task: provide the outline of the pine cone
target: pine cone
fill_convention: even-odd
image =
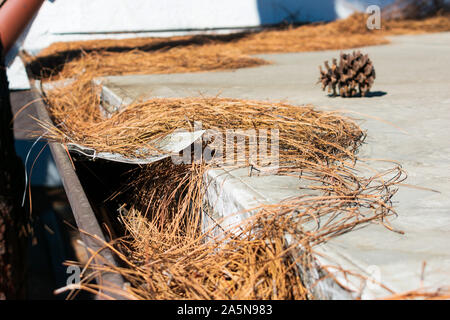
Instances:
[[[332,65],[331,68],[326,60],[324,64],[327,70],[323,71],[321,66],[319,66],[320,72],[320,77],[318,83],[322,83],[322,88],[324,91],[327,86],[328,88],[328,93],[332,91],[334,96],[337,96],[336,87],[339,91],[339,94],[343,97],[349,97],[358,95],[357,86],[360,95],[364,96],[368,93],[375,79],[375,70],[367,54],[365,55],[358,51],[351,54],[341,53],[339,65],[337,65],[337,59],[332,59]]]

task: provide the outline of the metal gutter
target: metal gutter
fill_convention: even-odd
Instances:
[[[118,266],[111,250],[104,246],[107,241],[83,188],[66,151],[61,143],[53,142],[49,142],[50,149],[63,183],[64,188],[77,224],[82,240],[86,246],[95,252],[98,251],[101,258],[95,258],[96,263],[102,265],[107,265]],[[125,283],[121,275],[113,273],[104,272],[96,278],[98,284],[105,283],[111,284],[117,288],[123,288]],[[39,120],[48,123],[52,123],[47,111],[46,106],[42,101],[35,102]],[[125,297],[116,294],[105,289],[100,292],[117,299],[124,299]],[[97,299],[104,299],[103,294],[98,294]],[[33,94],[39,99],[38,92]]]

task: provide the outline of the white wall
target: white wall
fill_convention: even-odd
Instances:
[[[34,53],[56,41],[80,39],[101,38],[105,37],[104,33],[114,33],[112,37],[124,37],[123,32],[128,33],[148,31],[207,29],[212,28],[229,28],[257,26],[263,24],[275,24],[284,21],[329,21],[346,15],[352,10],[363,9],[369,4],[375,4],[392,2],[392,0],[245,0],[137,0],[130,1],[117,0],[57,0],[53,2],[46,1],[34,22],[24,43],[24,48]]]

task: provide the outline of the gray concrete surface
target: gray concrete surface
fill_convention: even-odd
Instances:
[[[315,84],[318,77],[318,65],[338,55],[340,51],[260,55],[259,57],[272,61],[271,65],[234,71],[206,73],[109,77],[104,80],[109,89],[123,97],[139,98],[160,97],[176,97],[205,95],[289,102],[295,104],[313,104],[323,110],[340,110],[357,119],[362,127],[368,131],[367,143],[361,151],[360,156],[375,159],[390,159],[400,162],[408,174],[408,184],[436,190],[434,191],[403,186],[394,198],[394,204],[399,216],[391,222],[394,227],[404,231],[404,235],[388,231],[384,227],[374,224],[335,238],[316,250],[324,257],[317,257],[322,264],[333,263],[349,270],[364,274],[378,280],[393,291],[400,292],[419,288],[420,284],[432,288],[450,284],[450,57],[450,33],[392,37],[392,44],[362,49],[370,55],[376,69],[377,77],[370,98],[331,98]],[[385,290],[353,281],[346,282],[365,298],[383,297],[390,293]],[[381,169],[390,167],[393,163],[375,162],[371,166]],[[422,283],[422,262],[427,262]]]

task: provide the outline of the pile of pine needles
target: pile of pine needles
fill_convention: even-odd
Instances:
[[[226,130],[279,130],[279,138],[283,161],[296,163],[300,154],[302,159],[318,161],[325,158],[338,160],[344,157],[351,157],[361,144],[364,133],[353,121],[335,112],[320,112],[309,106],[295,106],[287,104],[213,97],[199,98],[156,98],[128,105],[123,111],[114,114],[108,119],[102,117],[100,110],[100,86],[93,85],[89,77],[82,77],[73,83],[63,87],[54,89],[46,95],[50,113],[56,126],[46,126],[48,139],[65,143],[75,143],[94,149],[99,152],[114,152],[129,157],[144,157],[159,154],[155,142],[178,129],[193,130],[195,126],[201,124],[202,129],[215,131],[225,135]]]
[[[437,17],[419,21],[391,21],[383,25],[383,30],[375,32],[367,31],[365,15],[354,15],[347,20],[253,33],[239,34],[227,38],[202,36],[161,39],[152,38],[54,44],[29,63],[43,68],[45,79],[77,78],[72,84],[47,92],[46,100],[54,124],[40,123],[46,130],[46,138],[63,143],[75,143],[101,151],[113,152],[132,157],[148,156],[159,152],[151,142],[181,128],[194,131],[195,123],[202,123],[202,128],[222,133],[230,130],[279,129],[280,163],[277,175],[294,175],[309,184],[308,191],[275,204],[251,208],[252,217],[217,234],[215,225],[205,232],[201,227],[203,217],[215,211],[207,201],[206,173],[215,163],[196,162],[176,165],[169,159],[137,168],[124,189],[134,195],[120,210],[120,217],[127,234],[111,243],[105,243],[121,261],[120,266],[104,265],[95,251],[84,270],[81,284],[62,289],[80,289],[108,296],[105,292],[129,299],[308,299],[315,298],[310,285],[305,282],[309,270],[317,268],[313,256],[314,246],[365,224],[378,223],[393,231],[388,218],[395,214],[391,201],[397,185],[406,178],[400,166],[367,176],[361,176],[357,152],[364,140],[365,134],[354,121],[337,113],[318,111],[310,106],[294,106],[286,104],[219,98],[153,99],[134,103],[106,120],[100,111],[99,87],[90,82],[95,76],[137,73],[168,73],[219,70],[261,65],[268,62],[248,55],[257,53],[307,51],[351,48],[388,42],[382,35],[444,31],[450,30],[449,17]],[[123,289],[106,283],[96,284],[89,280],[105,272],[120,273],[129,285]],[[238,165],[248,166],[248,161]],[[55,59],[62,64],[54,65]]]

